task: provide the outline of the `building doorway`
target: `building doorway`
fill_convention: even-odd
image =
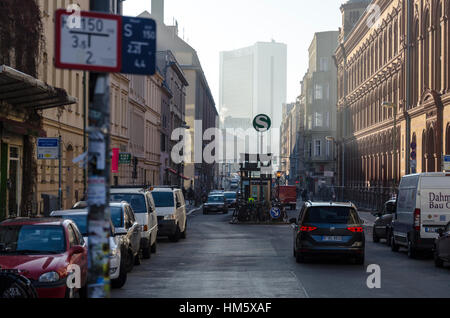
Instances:
[[[8,158],[7,189],[7,203],[8,211],[7,209],[9,215],[19,215],[19,211],[21,198],[21,147],[12,145],[9,145],[8,148],[9,160]]]

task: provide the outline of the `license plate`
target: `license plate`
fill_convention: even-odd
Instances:
[[[440,228],[435,228],[425,227],[425,232],[428,233],[437,233],[437,230]]]
[[[342,241],[342,236],[323,236],[322,239],[324,241],[330,241],[334,242],[338,241]]]

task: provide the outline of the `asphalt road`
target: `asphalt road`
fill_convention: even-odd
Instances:
[[[374,219],[369,213],[360,213],[367,223],[366,232],[366,263],[363,267],[344,260],[334,259],[313,259],[304,264],[297,264],[292,254],[292,229],[290,225],[230,225],[231,212],[227,215],[204,215],[199,211],[189,215],[187,238],[177,243],[171,243],[165,239],[158,240],[158,252],[149,260],[145,260],[130,273],[126,285],[120,290],[113,289],[112,297],[165,298],[277,298],[336,297],[340,298],[381,297],[391,298],[396,297],[450,297],[450,268],[436,269],[432,259],[425,257],[418,260],[410,260],[402,249],[399,253],[394,253],[383,243],[376,244],[372,242],[370,224]],[[370,274],[366,272],[369,264],[378,264],[381,270],[381,289],[368,289],[366,281]]]

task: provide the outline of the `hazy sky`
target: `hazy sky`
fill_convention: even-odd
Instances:
[[[288,48],[288,55],[287,102],[294,102],[300,91],[300,82],[308,67],[308,48],[315,32],[337,30],[341,23],[340,5],[348,0],[165,0],[165,23],[172,26],[174,17],[179,23],[179,36],[184,38],[197,52],[219,110],[219,52],[235,49],[252,45],[258,41],[275,41],[287,44]],[[146,10],[151,12],[151,0],[125,0],[124,5],[124,15],[135,16]]]

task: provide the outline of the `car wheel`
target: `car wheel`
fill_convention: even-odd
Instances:
[[[374,228],[373,229],[373,242],[375,243],[379,243],[380,241],[380,239],[377,235]]]
[[[392,233],[391,238],[391,250],[394,252],[398,252],[399,250],[399,246],[396,244],[394,235]]]
[[[88,292],[87,294],[87,282],[84,287],[81,288],[78,292],[79,298],[83,299],[87,298],[88,294],[87,296]]]
[[[297,251],[296,254],[296,262],[299,263],[304,263],[305,261],[304,255],[301,255],[303,254]]]
[[[148,247],[143,248],[142,250],[142,254],[144,259],[150,259],[151,257],[151,252],[150,239],[149,242],[147,246]]]
[[[152,253],[156,253],[157,249],[157,243],[156,239],[154,243],[151,247],[151,251]]]
[[[439,257],[438,252],[435,248],[434,255],[434,262],[436,267],[441,268],[444,266],[444,261]]]
[[[182,238],[180,239],[186,239],[187,233],[187,222],[186,220],[185,226],[185,230],[181,233],[180,237]]]
[[[121,270],[118,278],[113,280],[112,281],[112,287],[115,288],[119,289],[123,287],[125,284],[127,280],[127,274],[126,272]]]
[[[408,245],[407,254],[409,258],[413,259],[417,258],[417,250],[414,248],[412,243],[410,239],[408,239]]]
[[[176,230],[174,234],[169,236],[168,237],[171,242],[178,242],[180,238],[181,234],[179,226],[177,224],[177,226]]]
[[[134,259],[134,265],[141,265],[141,256],[139,252],[138,252]]]
[[[386,238],[386,244],[387,246],[391,246],[391,238],[392,234],[390,230],[388,230]]]
[[[131,249],[129,248],[127,253],[126,262],[126,267],[125,265],[126,271],[127,273],[132,271],[134,266],[134,259],[133,254]]]
[[[358,265],[364,265],[365,261],[365,256],[364,254],[362,255],[357,255],[355,259],[355,264]]]
[[[74,288],[72,288],[66,287],[65,294],[64,298],[74,298]]]

